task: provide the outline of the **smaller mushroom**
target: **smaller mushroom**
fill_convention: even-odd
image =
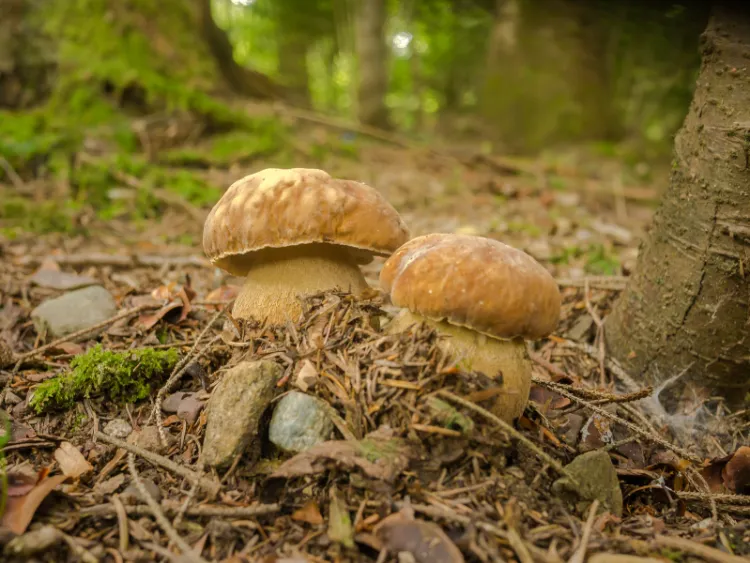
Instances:
[[[409,239],[409,232],[396,210],[373,188],[361,182],[333,178],[322,170],[297,168],[293,169],[266,169],[242,178],[230,186],[208,215],[204,226],[203,248],[212,263],[232,274],[245,277],[245,282],[235,301],[232,313],[235,318],[267,321],[271,324],[282,324],[289,320],[295,321],[302,312],[299,297],[338,288],[356,295],[369,288],[359,266],[371,262],[374,255],[387,256]]]
[[[441,341],[442,349],[458,360],[463,369],[483,373],[501,383],[502,392],[496,396],[491,410],[498,417],[509,422],[521,415],[527,403],[531,384],[531,363],[525,341],[544,337],[554,330],[558,322],[561,306],[561,297],[557,284],[551,274],[528,254],[497,241],[479,236],[452,234],[430,234],[414,238],[399,248],[385,263],[380,274],[380,285],[389,295],[393,304],[403,308],[385,328],[388,333],[403,332],[415,324],[425,323],[447,337]]]

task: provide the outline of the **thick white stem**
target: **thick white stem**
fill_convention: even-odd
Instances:
[[[431,320],[402,308],[385,329],[390,334],[406,331],[412,326],[424,322],[448,338],[442,339],[441,348],[459,362],[459,367],[464,370],[480,372],[497,381],[502,390],[494,399],[489,411],[509,423],[521,415],[528,401],[531,383],[531,362],[525,342],[521,339],[513,340],[505,340],[494,338],[463,327],[452,325],[444,321]]]
[[[268,251],[264,251],[260,259],[253,261],[246,275],[246,280],[236,299],[232,313],[236,319],[254,319],[262,322],[267,320],[269,324],[283,324],[288,321],[297,322],[302,312],[301,297],[324,291],[337,289],[350,292],[357,295],[368,287],[362,272],[346,251],[327,245],[315,244]]]

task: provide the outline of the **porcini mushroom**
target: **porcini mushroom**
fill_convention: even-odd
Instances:
[[[425,323],[447,337],[440,345],[468,371],[480,372],[499,382],[501,390],[494,400],[491,410],[495,415],[508,422],[521,415],[528,401],[531,379],[531,364],[525,341],[546,336],[555,329],[560,315],[561,298],[557,283],[547,270],[526,253],[495,240],[477,236],[453,234],[431,234],[414,238],[395,251],[385,263],[380,274],[380,285],[390,296],[391,302],[402,309],[385,329],[390,333],[402,332],[415,324]]]
[[[374,188],[359,182],[333,178],[322,170],[297,168],[293,169],[275,169],[271,168],[249,175],[232,184],[210,212],[204,225],[203,240],[204,251],[213,264],[232,274],[246,277],[245,282],[236,299],[232,313],[238,319],[254,319],[275,324],[296,320],[301,313],[300,297],[337,288],[357,295],[369,287],[358,265],[370,263],[375,255],[387,256],[409,239],[409,232],[398,213]]]

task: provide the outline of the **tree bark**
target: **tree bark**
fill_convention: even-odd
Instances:
[[[45,100],[52,87],[56,68],[54,57],[54,48],[48,38],[33,24],[28,16],[33,9],[28,0],[4,0],[0,22],[0,109],[21,109],[31,107]]]
[[[263,74],[240,65],[234,59],[233,47],[226,34],[214,21],[211,9],[211,0],[197,0],[200,30],[209,47],[211,52],[222,75],[233,91],[238,94],[259,99],[283,99],[285,94],[281,87]]]
[[[642,246],[634,276],[606,321],[606,337],[610,352],[632,373],[650,384],[663,384],[662,403],[670,412],[687,403],[717,395],[724,397],[730,406],[740,405],[750,388],[750,130],[750,19],[739,2],[724,1],[714,6],[708,27],[701,37],[702,64],[691,108],[675,140],[673,171],[668,190],[655,217],[650,235]]]
[[[567,0],[569,4],[567,8],[573,19],[573,47],[575,51],[573,78],[576,98],[581,108],[581,130],[587,138],[616,142],[622,138],[624,131],[620,115],[614,101],[614,85],[611,75],[609,56],[609,43],[612,27],[608,12],[612,10],[612,3],[590,0],[584,2]]]
[[[387,64],[387,49],[385,41],[384,32],[386,17],[386,0],[359,0],[357,4],[356,23],[356,49],[359,62],[358,107],[358,115],[361,123],[383,128],[390,128],[389,116],[385,101],[388,83]]]

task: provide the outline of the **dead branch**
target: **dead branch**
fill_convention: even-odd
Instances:
[[[213,480],[204,477],[202,478],[189,468],[182,466],[165,457],[140,447],[107,435],[100,431],[95,434],[96,438],[116,446],[133,454],[136,454],[153,463],[169,470],[176,474],[185,478],[192,482],[197,482],[201,488],[210,494],[214,495],[218,494],[220,484]]]

